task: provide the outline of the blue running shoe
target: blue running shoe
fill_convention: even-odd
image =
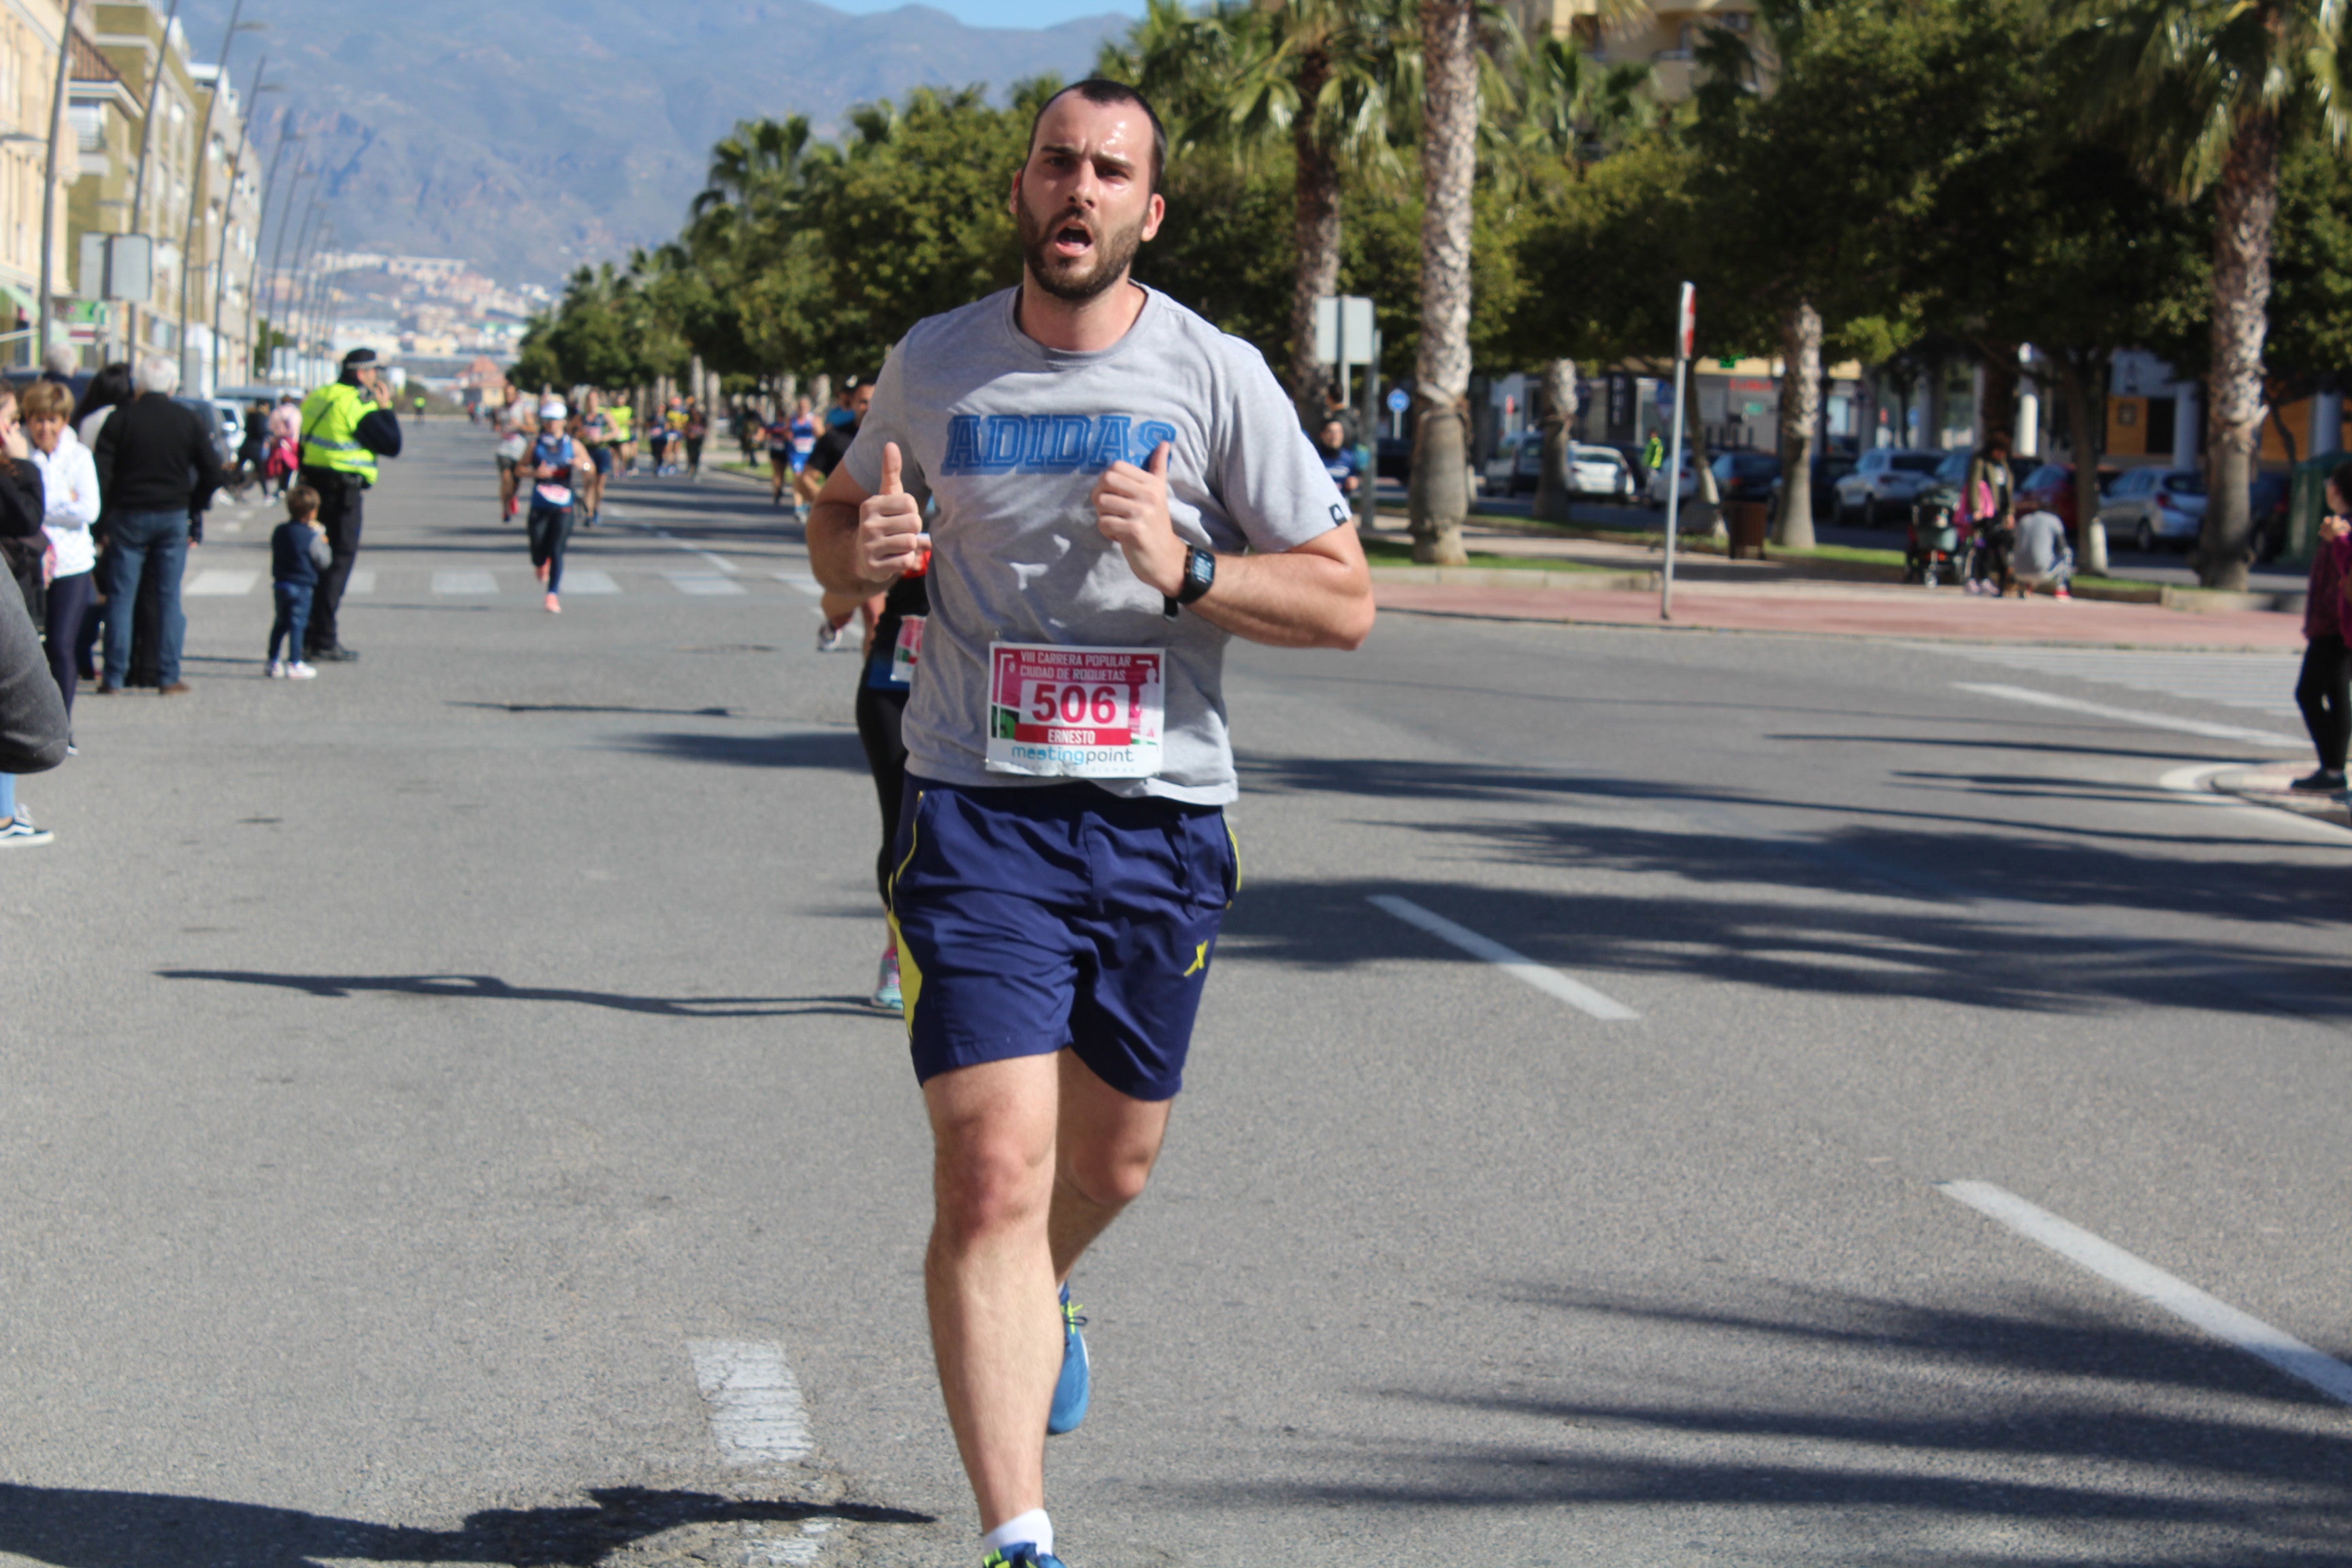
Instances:
[[[992,1552],[983,1561],[982,1568],[1066,1568],[1061,1560],[1050,1553],[1040,1553],[1033,1543],[1021,1542]]]
[[[1086,1344],[1081,1330],[1087,1320],[1072,1303],[1066,1284],[1060,1290],[1060,1309],[1065,1327],[1064,1360],[1049,1415],[1047,1435],[1063,1435],[1078,1428],[1087,1413],[1090,1396],[1090,1370]]]

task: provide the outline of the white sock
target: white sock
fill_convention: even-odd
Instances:
[[[1052,1555],[1054,1542],[1053,1528],[1045,1510],[1038,1509],[1030,1510],[1007,1521],[983,1535],[982,1541],[983,1553],[998,1551],[1013,1544],[1024,1542],[1033,1544],[1040,1555]]]

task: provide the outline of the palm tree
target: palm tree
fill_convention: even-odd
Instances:
[[[2214,223],[2208,426],[2210,500],[2194,561],[2207,586],[2242,588],[2248,577],[2250,473],[2263,413],[2263,362],[2282,153],[2300,139],[2319,133],[2339,147],[2352,137],[2352,8],[2342,0],[2074,0],[2072,11],[2084,28],[2084,108],[2092,124],[2115,135],[2145,175],[2183,202],[2213,194]]]
[[[1286,139],[1295,165],[1296,270],[1290,327],[1291,385],[1302,419],[1320,418],[1325,377],[1315,346],[1316,301],[1338,292],[1340,255],[1340,201],[1344,180],[1355,168],[1384,166],[1394,160],[1396,100],[1412,74],[1416,46],[1409,0],[1221,0],[1203,12],[1191,13],[1177,0],[1150,0],[1149,11],[1126,41],[1105,48],[1101,69],[1127,76],[1160,105],[1178,144],[1223,148],[1246,159]]]
[[[1413,449],[1409,492],[1413,560],[1459,565],[1468,560],[1459,535],[1468,500],[1471,242],[1479,122],[1481,58],[1477,44],[1478,0],[1420,0],[1423,103],[1421,157],[1424,191],[1420,289],[1422,316],[1412,407]]]

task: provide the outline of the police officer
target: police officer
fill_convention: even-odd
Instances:
[[[320,577],[306,637],[307,657],[310,661],[349,661],[358,655],[340,644],[336,616],[361,543],[362,492],[376,480],[378,457],[397,457],[402,449],[402,433],[393,408],[391,388],[380,376],[373,350],[361,347],[344,356],[340,379],[310,393],[300,411],[300,481],[317,490],[321,498],[319,517],[332,551],[332,563]]]

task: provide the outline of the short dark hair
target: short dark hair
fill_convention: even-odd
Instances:
[[[2347,502],[2352,502],[2352,461],[2345,461],[2337,464],[2330,473],[2328,482],[2333,484]]]
[[[1988,450],[1994,454],[2005,457],[2011,452],[2013,443],[2011,432],[1997,429],[1990,433],[1985,443]]]
[[[315,517],[320,508],[320,493],[310,486],[297,484],[284,493],[289,514],[291,519],[301,521]]]
[[[1042,104],[1033,121],[1028,140],[1029,151],[1034,154],[1037,128],[1045,114],[1061,97],[1075,93],[1098,106],[1132,104],[1141,109],[1150,124],[1153,141],[1149,194],[1158,194],[1165,168],[1167,139],[1163,124],[1149,100],[1133,86],[1105,78],[1091,78],[1058,90]]]

